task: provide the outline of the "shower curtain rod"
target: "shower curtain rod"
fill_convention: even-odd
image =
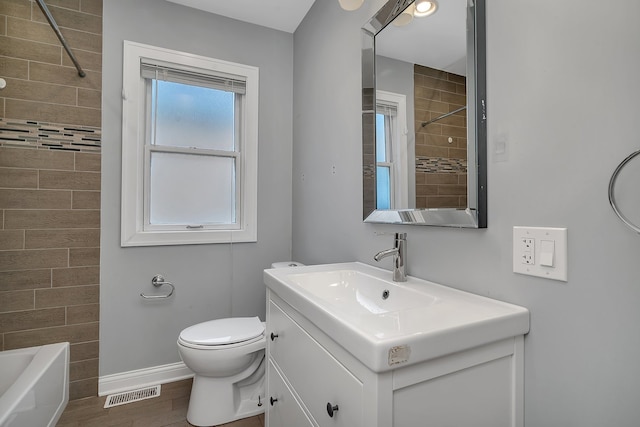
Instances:
[[[42,11],[50,25],[66,51],[77,70],[80,77],[85,77],[86,74],[81,67],[72,51],[70,49],[55,20],[43,0],[36,0],[36,2]]]
[[[424,127],[430,124],[438,121],[454,114],[461,111],[466,109],[467,107],[466,106],[462,106],[462,107],[448,113],[442,115],[436,118],[426,122],[421,123],[421,127]]]

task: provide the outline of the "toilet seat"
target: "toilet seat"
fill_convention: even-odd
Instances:
[[[265,327],[258,317],[246,317],[244,318],[232,318],[218,319],[197,324],[183,330],[180,334],[178,342],[188,347],[197,348],[213,349],[218,348],[231,348],[246,345],[261,340],[264,336]]]
[[[220,345],[206,345],[196,344],[190,343],[185,341],[180,338],[178,340],[178,344],[189,348],[201,350],[206,350],[212,352],[217,350],[219,351],[242,347],[246,347],[254,343],[259,343],[258,348],[264,348],[265,339],[265,335],[261,333],[261,335],[250,340],[245,341],[237,343]]]

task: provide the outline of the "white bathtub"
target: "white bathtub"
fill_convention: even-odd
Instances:
[[[0,427],[52,427],[56,424],[68,402],[69,376],[69,343],[65,342],[35,347],[0,352]]]

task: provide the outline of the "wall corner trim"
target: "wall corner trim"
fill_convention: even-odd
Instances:
[[[153,385],[161,384],[183,380],[194,376],[193,372],[185,366],[184,362],[178,362],[170,364],[130,371],[109,375],[99,377],[98,384],[98,395],[101,396],[147,387]]]

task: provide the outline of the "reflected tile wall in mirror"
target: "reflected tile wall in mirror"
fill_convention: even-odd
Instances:
[[[465,208],[467,204],[467,134],[466,111],[462,111],[423,126],[423,123],[436,119],[444,114],[454,111],[467,104],[466,93],[466,77],[419,65],[415,65],[414,69],[416,152],[415,164],[416,168],[416,209],[435,208]]]

